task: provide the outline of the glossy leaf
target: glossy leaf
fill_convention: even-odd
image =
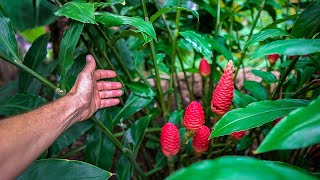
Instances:
[[[121,122],[132,115],[136,112],[140,110],[147,105],[154,99],[150,97],[145,97],[139,96],[133,93],[131,93],[126,102],[124,106],[114,119],[113,122],[115,124],[119,124],[117,123]]]
[[[7,103],[3,104],[0,105],[0,115],[7,116],[11,116],[22,113],[30,111],[46,103],[47,101],[43,98],[39,96],[35,95],[25,94],[17,94],[8,101]]]
[[[290,36],[288,35],[290,34],[285,31],[281,29],[277,28],[275,29],[267,29],[260,32],[254,35],[253,36],[249,41],[245,44],[244,49],[257,42],[266,40],[266,39],[274,37],[283,36]]]
[[[233,60],[233,57],[229,50],[225,47],[226,46],[218,41],[218,40],[210,38],[209,40],[208,38],[208,41],[210,44],[213,50],[215,50],[222,54],[227,60]]]
[[[55,13],[56,16],[64,16],[68,18],[76,20],[81,22],[86,23],[96,24],[95,20],[94,11],[94,4],[92,3],[85,3],[72,1],[65,4],[56,12]]]
[[[294,149],[306,147],[315,144],[320,143],[320,135],[319,131],[320,127],[320,115],[319,111],[320,103],[320,96],[306,107],[302,107],[292,112],[287,116],[280,121],[268,134],[264,140],[260,145],[257,150],[258,153],[267,152],[273,150]]]
[[[47,45],[50,38],[50,34],[44,34],[34,41],[34,42],[25,56],[23,63],[25,65],[31,69],[39,73],[43,61],[46,57],[47,53]],[[31,86],[32,81],[37,81],[30,75],[26,72],[25,71],[21,71],[19,75],[19,91],[22,93],[32,92],[35,88]]]
[[[95,2],[95,6],[98,7],[104,8],[110,6],[117,4],[121,4],[124,5],[126,4],[125,0],[108,0],[108,2]]]
[[[309,39],[313,37],[316,33],[320,32],[320,15],[319,11],[320,7],[320,3],[319,1],[315,1],[311,3],[310,3],[308,7],[302,12],[295,23],[291,33],[291,35],[297,38],[304,38]]]
[[[222,117],[214,127],[214,129],[209,137],[211,138],[219,136],[231,134],[233,132],[242,130],[246,130],[251,128],[258,127],[275,119],[281,117],[288,115],[292,111],[300,107],[306,106],[309,102],[305,100],[293,99],[283,99],[281,100],[277,100],[273,101],[269,100],[264,101],[256,102],[250,104],[244,108],[240,108],[230,111]]]
[[[311,54],[316,52],[320,52],[320,39],[289,39],[287,40],[278,40],[260,47],[260,48],[255,51],[251,57],[251,59],[253,59],[268,55],[269,54],[273,54],[294,55],[302,55]]]
[[[6,14],[5,14],[4,10],[0,5],[0,25],[1,29],[0,34],[0,58],[2,58],[10,62],[16,61],[20,61],[19,58],[18,46],[10,20]]]
[[[260,83],[253,81],[245,81],[244,84],[245,89],[249,90],[252,95],[259,100],[264,100],[268,99],[268,95],[263,85]]]
[[[84,26],[84,24],[75,21],[73,22],[72,22],[68,29],[64,32],[63,37],[60,44],[59,59],[59,65],[62,77],[62,79],[64,79],[68,71],[71,67],[73,63],[73,58],[74,60],[73,53],[75,48],[78,42],[82,31]]]
[[[146,97],[154,97],[156,94],[154,90],[146,85],[140,82],[135,82],[133,83],[126,83],[126,86],[134,93],[139,96]]]
[[[178,125],[181,121],[183,117],[183,112],[185,111],[181,110],[176,110],[172,112],[169,116],[168,122],[170,122],[176,125]]]
[[[247,94],[244,94],[237,90],[235,90],[234,93],[233,103],[238,107],[240,108],[244,108],[245,107],[249,104],[253,102],[256,102],[257,100],[257,99]]]
[[[118,179],[123,180],[128,180],[132,178],[133,172],[133,168],[131,163],[127,156],[120,155],[116,164],[116,175]]]
[[[211,46],[206,40],[203,36],[193,31],[189,30],[188,31],[182,32],[180,32],[180,34],[185,40],[191,44],[193,48],[204,56],[207,57],[211,57],[212,52],[211,50]]]
[[[278,179],[296,179],[313,180],[318,179],[304,170],[289,164],[273,161],[266,161],[255,159],[250,157],[230,156],[225,156],[212,160],[206,160],[195,163],[188,167],[180,169],[167,178],[165,180],[178,180],[182,179],[186,180],[201,179],[208,179],[212,180],[219,179],[227,179],[232,180],[245,179],[250,180],[259,179],[263,180]]]
[[[163,8],[162,8],[155,13],[155,14],[150,17],[150,22],[154,22],[157,18],[166,13],[169,11],[176,10],[182,10],[190,12],[198,19],[199,22],[199,15],[197,11],[188,9],[189,8],[179,7],[165,7]]]
[[[16,179],[18,180],[41,179],[51,180],[62,179],[67,179],[71,180],[80,179],[88,179],[105,180],[110,178],[113,174],[109,172],[84,162],[72,160],[56,159],[45,159],[36,161]]]
[[[261,77],[266,84],[269,84],[277,82],[277,78],[276,77],[273,73],[269,72],[267,72],[260,70],[252,70],[251,72],[255,75]]]

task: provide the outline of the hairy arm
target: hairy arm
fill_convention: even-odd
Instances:
[[[117,105],[119,101],[116,97],[122,95],[122,91],[117,89],[122,87],[120,83],[116,82],[110,82],[100,81],[100,79],[116,77],[115,72],[106,70],[95,70],[96,65],[94,60],[91,56],[87,56],[87,64],[78,77],[75,84],[69,93],[65,96],[44,106],[30,112],[9,118],[0,121],[0,170],[1,178],[8,179],[12,179],[19,175],[30,164],[46,149],[53,143],[57,137],[75,123],[89,118],[95,112],[101,108]]]

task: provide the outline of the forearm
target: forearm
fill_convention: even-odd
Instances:
[[[23,114],[0,121],[0,142],[1,146],[0,151],[0,173],[3,179],[11,179],[18,175],[47,148],[52,144],[57,137],[74,123],[78,121],[80,116],[81,110],[74,101],[75,99],[70,94],[53,102],[28,113]]]

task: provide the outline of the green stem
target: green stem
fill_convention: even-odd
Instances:
[[[151,175],[163,169],[163,167],[159,167],[155,168],[151,170],[146,173],[146,177]]]
[[[312,90],[316,89],[320,87],[319,81],[315,81],[315,80],[311,82],[305,86],[297,90],[291,97],[291,98],[295,98],[302,94],[303,94],[311,90]],[[315,83],[318,82],[318,84],[313,85],[311,85]]]
[[[169,168],[169,174],[171,174],[174,170],[174,161],[173,157],[167,157],[167,160]]]
[[[101,64],[103,63],[101,63],[99,58],[95,58],[97,57],[94,52],[92,48],[90,48],[89,44],[85,39],[83,35],[81,35],[80,38],[85,45],[88,50],[92,56],[94,56],[98,66],[100,69],[104,69],[103,65]]]
[[[56,86],[52,83],[40,75],[36,72],[31,69],[23,64],[22,63],[21,61],[15,60],[12,62],[11,63],[20,69],[24,70],[25,71],[29,74],[37,79],[52,89],[61,96],[64,96],[65,94],[65,92],[63,90]]]
[[[161,131],[161,128],[148,128],[146,131],[146,133],[156,133]],[[124,135],[124,133],[122,132],[117,132],[119,133],[115,133],[114,136],[116,137],[120,137]]]
[[[66,153],[58,157],[59,158],[61,159],[66,158],[79,152],[83,150],[87,147],[87,145],[83,145],[78,147],[74,149],[73,149]]]
[[[252,26],[250,30],[250,32],[248,36],[248,38],[246,42],[248,42],[251,38],[253,34],[253,32],[259,19],[260,15],[264,8],[266,1],[267,0],[263,0],[262,4],[258,12],[258,13],[255,18]],[[236,70],[234,76],[234,82],[236,78],[240,67],[240,65],[242,65],[244,57],[245,57],[247,50],[247,48],[246,48],[242,51],[241,56],[237,65]]]

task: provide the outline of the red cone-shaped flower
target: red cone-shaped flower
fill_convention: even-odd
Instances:
[[[229,111],[230,107],[232,104],[234,93],[233,73],[234,69],[233,62],[230,60],[227,64],[223,74],[218,83],[218,84],[213,93],[211,104],[211,108],[214,113],[222,115]]]
[[[271,65],[275,64],[275,63],[279,57],[279,54],[271,54],[267,56],[267,58],[269,62]]]
[[[172,123],[166,123],[162,128],[160,136],[160,141],[163,154],[167,157],[171,157],[177,154],[179,150],[180,146],[180,137],[179,132],[176,126]]]
[[[184,119],[184,125],[186,128],[186,129],[194,131],[198,130],[205,122],[204,116],[204,112],[202,107],[201,104],[196,101],[192,101],[188,106],[185,112]]]
[[[244,135],[245,137],[246,131],[237,131],[239,132],[234,132],[230,135],[237,140],[241,139]]]
[[[275,125],[283,118],[281,117],[279,118],[278,118],[274,120],[273,121],[274,125]]]
[[[202,153],[208,150],[209,144],[210,143],[209,138],[210,134],[210,130],[207,126],[203,125],[198,129],[193,137],[193,141],[192,143],[194,150],[198,153]]]
[[[200,60],[199,69],[200,75],[205,77],[210,75],[211,69],[210,71],[210,66],[207,61],[206,59],[202,58],[201,62]]]

